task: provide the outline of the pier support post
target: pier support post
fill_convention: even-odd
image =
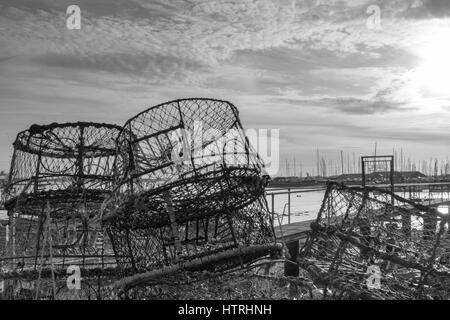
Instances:
[[[271,211],[273,223],[275,223],[275,213],[274,208],[275,194],[272,193],[271,198]]]
[[[290,193],[291,189],[289,187],[288,189],[288,224],[292,223],[291,222],[291,191]]]
[[[411,216],[410,216],[407,214],[402,214],[401,216],[402,226],[402,230],[404,235],[409,238],[411,237]]]
[[[299,274],[299,268],[297,260],[297,256],[299,252],[299,241],[297,240],[295,241],[287,242],[286,245],[290,256],[289,261],[290,262],[285,262],[284,271],[284,275],[287,276],[292,276],[297,277]]]
[[[428,214],[424,216],[423,221],[423,237],[422,237],[424,241],[429,241],[433,240],[434,236],[435,236],[437,223],[437,218]]]

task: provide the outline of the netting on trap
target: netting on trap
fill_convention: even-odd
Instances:
[[[192,177],[196,177],[202,174],[235,167],[250,169],[254,170],[253,175],[249,169],[248,175],[258,176],[264,164],[246,137],[240,121],[237,108],[227,101],[208,99],[197,99],[193,98],[167,102],[147,109],[126,122],[118,139],[118,148],[116,164],[118,184],[122,193],[129,193],[134,194],[144,191],[152,190],[184,180],[188,183]]]
[[[450,237],[448,233],[449,216],[439,212],[434,208],[412,202],[387,191],[375,188],[348,187],[335,183],[329,183],[317,220],[311,226],[312,231],[299,255],[299,265],[310,272],[316,283],[321,285],[331,298],[388,299],[448,299],[450,295]]]
[[[102,218],[106,225],[114,247],[118,262],[127,275],[157,270],[203,259],[202,267],[224,264],[210,261],[206,257],[216,256],[222,252],[234,253],[234,258],[225,261],[230,264],[242,263],[245,258],[239,253],[241,248],[274,243],[274,234],[264,195],[267,179],[262,173],[263,163],[245,135],[235,107],[229,102],[210,99],[185,99],[168,102],[148,109],[128,121],[118,139],[116,192],[110,202],[105,205]],[[258,255],[268,254],[269,250],[261,250]]]
[[[112,248],[100,224],[93,221],[107,195],[112,189],[114,178],[115,140],[122,128],[115,125],[82,122],[44,125],[33,125],[27,130],[19,133],[14,143],[14,150],[9,179],[6,190],[5,206],[9,217],[9,235],[6,255],[1,259],[6,270],[2,275],[3,278],[22,276],[29,278],[37,277],[38,271],[50,268],[63,270],[69,265],[78,265],[84,268],[103,268],[116,264]]]

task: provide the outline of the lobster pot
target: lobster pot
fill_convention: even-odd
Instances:
[[[329,182],[321,209],[316,220],[311,226],[312,231],[300,253],[299,264],[311,273],[316,283],[325,287],[336,297],[347,298],[376,299],[448,299],[450,295],[450,267],[448,254],[450,246],[450,239],[448,233],[448,225],[449,217],[440,213],[436,209],[404,199],[388,191],[375,188],[352,188]]]
[[[118,139],[118,150],[116,163],[117,177],[117,183],[122,193],[136,194],[166,186],[183,181],[190,183],[200,176],[207,173],[222,172],[226,169],[239,168],[247,169],[246,176],[259,176],[263,167],[263,163],[245,135],[235,106],[228,102],[224,101],[208,99],[185,99],[165,103],[148,109],[127,121]]]
[[[132,272],[140,272],[178,263],[184,260],[190,260],[242,245],[248,245],[275,240],[266,208],[261,202],[268,179],[263,174],[264,164],[249,142],[243,130],[236,107],[229,102],[209,99],[183,99],[165,103],[148,109],[128,121],[119,136],[116,164],[117,175],[115,196],[106,207],[103,221],[107,224],[117,258],[124,270]]]
[[[177,215],[176,219],[171,220],[169,210],[162,209],[155,211],[161,220],[151,226],[133,227],[123,225],[124,221],[119,219],[108,225],[107,229],[112,241],[116,254],[118,264],[124,275],[126,275],[159,269],[179,263],[185,263],[198,259],[204,259],[205,263],[197,267],[198,270],[220,271],[236,267],[260,257],[270,254],[270,249],[252,252],[246,255],[242,255],[242,249],[254,246],[273,244],[274,240],[273,228],[267,222],[270,217],[264,197],[260,197],[241,208],[236,207],[233,211],[226,211],[220,208],[216,210],[212,209],[206,214],[200,215]],[[229,253],[227,260],[220,260],[208,263],[208,258],[225,252]],[[166,212],[164,217],[161,212]]]
[[[51,266],[65,268],[70,264],[85,267],[91,267],[114,263],[112,249],[104,235],[99,223],[92,222],[105,198],[112,189],[114,179],[115,141],[121,128],[115,125],[79,122],[75,123],[53,124],[42,126],[34,125],[28,130],[19,133],[14,143],[14,150],[9,179],[6,190],[6,207],[9,217],[10,238],[8,242],[7,254],[3,259],[10,271],[30,272]]]

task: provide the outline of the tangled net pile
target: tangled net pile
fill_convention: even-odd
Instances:
[[[28,130],[19,133],[14,143],[14,150],[6,196],[5,206],[8,212],[10,232],[6,254],[2,256],[3,279],[20,279],[30,281],[27,286],[35,286],[34,280],[44,278],[67,276],[66,270],[69,265],[77,265],[83,269],[86,278],[93,273],[99,274],[116,265],[112,248],[100,224],[93,222],[93,218],[98,215],[101,205],[112,188],[114,178],[115,140],[121,128],[115,125],[79,122],[77,123],[53,124],[44,126],[34,125]]]
[[[262,175],[263,162],[252,148],[243,131],[236,108],[230,102],[208,99],[184,99],[168,102],[148,109],[128,121],[118,139],[116,167],[117,180],[114,195],[106,205],[102,219],[105,223],[113,245],[119,266],[125,276],[144,273],[145,275],[123,279],[121,286],[129,288],[142,282],[163,278],[182,269],[191,271],[207,269],[216,272],[242,265],[258,257],[266,255],[279,248],[275,243],[273,227],[264,195],[267,178]]]
[[[329,298],[374,299],[450,299],[450,265],[449,260],[450,237],[448,230],[450,217],[432,208],[402,198],[388,191],[375,188],[348,187],[335,183],[328,183],[324,200],[316,221],[311,225],[312,231],[300,253],[298,261],[300,266],[310,272],[316,285],[320,285]],[[378,275],[379,283],[375,280]]]

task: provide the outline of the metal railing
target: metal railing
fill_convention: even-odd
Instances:
[[[450,183],[400,183],[394,185],[394,192],[398,194],[404,198],[414,200],[427,201],[429,205],[433,205],[433,200],[436,200],[440,199],[442,203],[446,200],[450,200]],[[282,216],[287,216],[288,220],[288,224],[291,224],[292,207],[291,202],[291,194],[298,194],[321,191],[325,191],[326,187],[313,187],[309,188],[303,187],[274,187],[266,191],[266,196],[271,199],[271,206],[270,210],[273,218],[274,219],[276,213],[275,208],[276,197],[280,195],[287,195],[287,201],[283,207],[283,212],[278,214]],[[375,185],[381,188],[390,186],[380,185]],[[286,207],[287,209],[287,215],[286,213]]]
[[[283,187],[271,189],[266,192],[266,196],[271,197],[271,212],[273,220],[275,221],[275,199],[277,195],[287,195],[287,202],[284,204],[282,216],[286,216],[285,212],[287,207],[287,212],[288,224],[291,224],[291,215],[292,211],[291,200],[291,195],[294,194],[308,193],[310,192],[325,191],[326,187],[306,189],[298,188],[292,187],[294,188],[286,188]]]

